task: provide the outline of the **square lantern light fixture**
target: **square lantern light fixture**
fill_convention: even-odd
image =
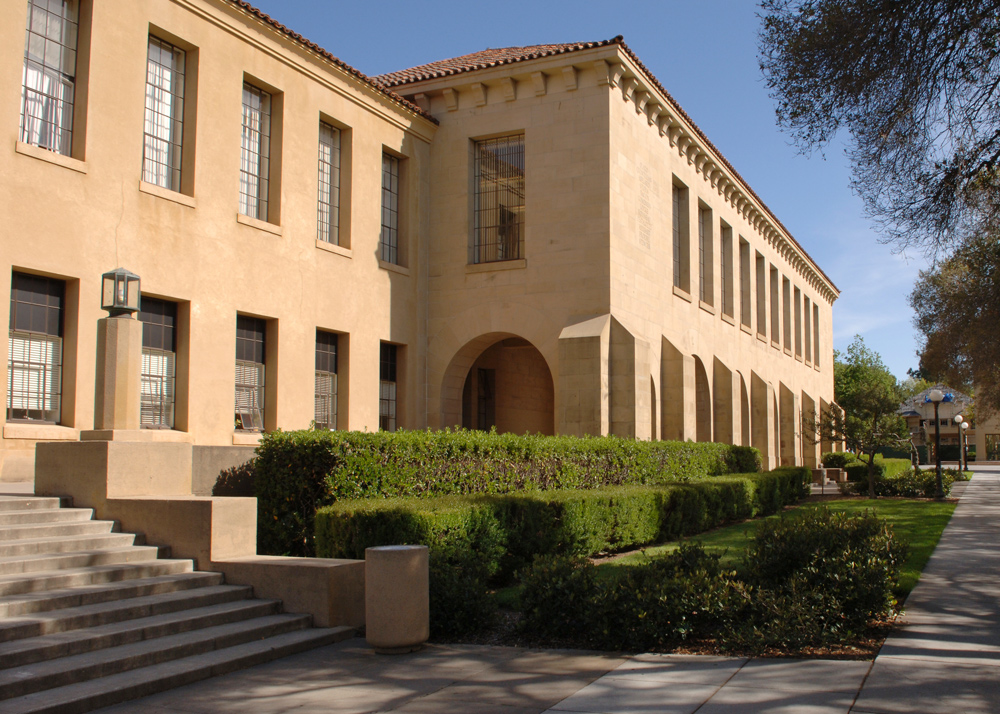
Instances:
[[[118,268],[102,275],[102,300],[101,307],[108,312],[111,317],[129,316],[139,311],[140,291],[140,280],[139,276],[123,268]]]

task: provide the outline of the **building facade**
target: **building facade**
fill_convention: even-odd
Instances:
[[[0,61],[0,136],[4,136],[0,194],[6,220],[0,224],[0,289],[11,289],[10,329],[0,335],[0,350],[8,355],[0,454],[3,480],[30,478],[35,442],[74,438],[93,425],[96,339],[101,274],[120,265],[141,276],[143,335],[142,421],[152,438],[215,446],[253,445],[262,430],[317,427],[362,430],[462,426],[512,431],[720,441],[758,446],[769,463],[815,463],[820,449],[802,432],[801,421],[832,401],[832,305],[838,290],[619,37],[605,42],[493,50],[376,78],[367,77],[250,6],[236,0],[5,0]]]

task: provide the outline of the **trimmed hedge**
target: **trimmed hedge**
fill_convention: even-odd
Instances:
[[[839,468],[844,469],[850,482],[868,482],[868,463],[851,452],[829,452],[822,455],[823,466],[827,468]],[[876,481],[880,478],[895,478],[903,475],[912,469],[911,461],[907,458],[885,458],[876,453],[874,465]]]
[[[807,468],[784,467],[768,473],[721,476],[690,483],[581,490],[536,491],[502,495],[455,496],[435,498],[344,500],[316,512],[316,550],[319,557],[363,558],[366,547],[394,544],[422,544],[435,547],[477,552],[489,577],[503,580],[541,554],[555,554],[587,556],[671,539],[700,532],[733,520],[774,513],[785,505],[798,501],[805,493],[811,475]]]
[[[627,485],[647,485],[696,480],[729,473],[760,472],[761,458],[757,449],[713,443],[638,441],[612,437],[578,437],[504,434],[460,430],[377,433],[326,431],[271,432],[263,435],[254,465],[254,493],[258,499],[258,543],[261,553],[309,556],[315,554],[313,518],[316,509],[345,499],[462,494],[500,494],[534,490],[589,489]]]
[[[918,498],[934,498],[936,491],[936,471],[932,468],[925,468],[916,473],[912,470],[890,476],[877,476],[875,480],[875,493],[877,497]],[[949,496],[954,482],[961,473],[952,469],[942,469],[942,484],[944,495]],[[865,496],[868,492],[866,482],[850,482],[840,485],[842,492],[848,495],[852,494]]]

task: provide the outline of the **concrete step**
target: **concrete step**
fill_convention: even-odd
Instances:
[[[16,496],[0,496],[0,512],[30,510],[37,510],[56,509],[68,505],[69,499],[64,499],[56,497]]]
[[[263,639],[310,627],[311,617],[307,615],[279,614],[211,627],[129,644],[8,669],[0,670],[0,701],[16,697],[133,670]]]
[[[6,542],[0,542],[0,558],[50,553],[77,552],[81,551],[120,547],[131,545],[141,545],[142,538],[126,533],[102,533],[104,534],[42,538],[31,540],[26,539]]]
[[[0,527],[9,525],[55,523],[88,521],[93,518],[94,510],[81,508],[77,509],[61,508],[63,509],[45,509],[10,511],[0,511]]]
[[[36,573],[0,576],[0,596],[14,595],[80,586],[131,580],[193,571],[193,566],[191,560],[158,560],[146,563],[103,565],[57,571],[44,571]]]
[[[117,602],[129,599],[176,593],[186,593],[192,590],[223,584],[224,576],[220,573],[192,571],[112,582],[105,582],[73,587],[60,587],[44,591],[14,594],[0,597],[0,619],[54,611],[59,609],[91,606],[99,604]]]
[[[0,643],[58,633],[157,616],[185,610],[245,600],[252,597],[252,588],[248,586],[215,584],[216,580],[207,579],[204,586],[76,606],[69,606],[49,612],[27,614],[0,619]]]
[[[0,558],[0,576],[21,573],[25,574],[46,571],[52,571],[103,565],[155,561],[159,554],[159,548],[154,546],[142,546],[128,545],[128,546],[64,553],[26,555]]]
[[[114,531],[117,526],[113,521],[90,521],[63,523],[0,526],[0,542],[24,539],[35,540],[44,538],[61,537],[107,533]]]
[[[335,643],[353,636],[354,632],[351,628],[339,627],[328,629],[309,629],[297,631],[126,672],[94,679],[3,701],[4,714],[80,714],[252,666],[317,647]]]
[[[128,620],[8,642],[0,643],[0,670],[30,665],[48,660],[78,655],[203,629],[275,615],[280,612],[280,602],[275,600],[244,599],[234,602],[226,602],[132,620]]]

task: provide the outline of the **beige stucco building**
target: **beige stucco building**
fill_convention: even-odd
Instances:
[[[833,400],[831,308],[837,288],[619,37],[605,42],[493,50],[370,79],[258,11],[237,0],[2,0],[6,21],[0,27],[0,287],[11,291],[11,329],[0,334],[0,352],[9,355],[3,398],[0,479],[30,478],[35,442],[74,438],[94,424],[95,353],[102,273],[121,265],[141,276],[144,330],[142,420],[155,439],[189,441],[206,448],[253,445],[263,430],[321,426],[349,429],[465,427],[739,443],[759,447],[769,463],[815,463],[820,447],[804,436],[801,421]]]

